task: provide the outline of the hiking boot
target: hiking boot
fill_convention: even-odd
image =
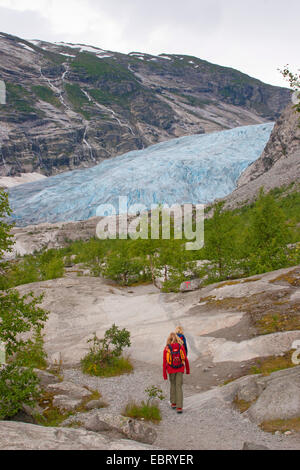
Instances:
[[[183,410],[182,412],[182,408],[177,408],[176,410],[178,414],[182,414]]]
[[[171,404],[171,408],[175,410],[176,410],[176,404]]]

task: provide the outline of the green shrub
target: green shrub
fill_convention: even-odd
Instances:
[[[0,340],[5,346],[6,363],[1,366],[0,373],[0,419],[4,419],[12,416],[17,413],[22,406],[22,404],[33,405],[35,399],[39,393],[39,381],[36,375],[33,373],[32,368],[23,368],[15,358],[19,355],[25,354],[35,344],[29,339],[24,338],[25,332],[29,337],[34,335],[36,341],[35,345],[36,349],[35,352],[42,360],[41,351],[40,334],[48,315],[48,313],[38,306],[42,300],[42,296],[36,297],[31,293],[21,296],[19,292],[12,289],[7,291],[5,287],[0,292]],[[11,213],[8,201],[8,196],[7,192],[0,190],[0,262],[5,250],[11,251],[13,242],[10,232],[11,227],[5,221],[5,217]],[[0,284],[4,286],[8,267],[6,263],[1,263],[0,278]]]
[[[42,263],[41,270],[42,278],[46,280],[59,278],[64,276],[64,264],[62,258],[54,256],[49,262],[46,262]]]
[[[4,366],[0,371],[0,420],[2,420],[15,415],[21,409],[23,404],[31,406],[34,406],[35,401],[39,395],[39,380],[31,369],[23,369],[14,363]]]
[[[146,405],[147,403],[148,407],[153,401],[158,399],[159,400],[161,401],[165,399],[165,395],[164,397],[163,392],[160,388],[153,385],[145,389],[145,392],[148,396]]]
[[[28,340],[27,344],[16,354],[14,360],[19,366],[41,369],[46,369],[47,365],[47,355],[44,349],[44,340],[42,335],[39,330],[34,333],[33,340]]]
[[[121,357],[123,351],[125,347],[129,347],[131,345],[130,338],[130,332],[125,329],[120,330],[114,323],[111,328],[105,332],[104,338],[100,339],[94,334],[93,338],[88,340],[88,343],[93,343],[88,353],[81,361],[82,371],[90,375],[101,376],[108,376],[119,375],[123,373],[127,373],[132,371],[132,366],[129,359]]]
[[[64,273],[64,262],[60,250],[51,249],[31,255],[26,255],[22,258],[14,262],[9,265],[5,277],[0,277],[0,289],[15,287],[21,285],[35,282],[63,277]]]

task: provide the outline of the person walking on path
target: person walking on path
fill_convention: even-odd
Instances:
[[[186,374],[190,374],[190,370],[189,363],[184,346],[178,342],[178,336],[173,331],[169,336],[163,354],[163,376],[164,380],[167,380],[167,374],[169,375],[170,385],[170,398],[171,408],[177,411],[177,413],[182,413],[183,403],[183,389],[182,391],[184,369],[186,369]]]
[[[188,355],[188,350],[187,345],[186,338],[183,332],[183,328],[181,326],[177,326],[175,330],[175,332],[179,338],[180,338],[183,343],[184,347],[185,347],[186,355]]]

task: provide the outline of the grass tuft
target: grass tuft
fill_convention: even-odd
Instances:
[[[297,418],[293,418],[284,420],[276,420],[272,421],[264,422],[260,425],[260,427],[263,431],[271,433],[275,433],[277,431],[283,432],[291,431],[300,432],[300,417],[295,417]]]
[[[254,404],[256,400],[255,400],[248,402],[244,400],[240,399],[236,396],[233,402],[234,405],[236,409],[238,409],[239,412],[242,413],[246,412],[251,406],[253,404]]]
[[[109,364],[102,366],[93,362],[88,354],[86,357],[82,359],[81,364],[83,373],[93,376],[107,377],[111,377],[133,372],[133,367],[129,359],[130,358],[119,357],[121,358],[112,358]]]
[[[160,410],[157,405],[152,404],[148,405],[144,402],[141,402],[141,405],[134,402],[130,402],[132,403],[127,404],[123,412],[123,416],[130,417],[136,419],[142,419],[146,421],[150,421],[156,423],[158,423],[162,420]]]
[[[289,368],[295,367],[295,365],[292,361],[292,357],[293,351],[289,351],[282,356],[274,356],[263,359],[257,359],[256,365],[252,366],[250,370],[251,374],[261,374],[265,376],[269,375],[274,372],[275,372]]]

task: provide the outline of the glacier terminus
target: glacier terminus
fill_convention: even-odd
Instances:
[[[270,136],[274,123],[266,123],[257,125],[246,126],[218,132],[182,137],[153,145],[143,150],[134,151],[103,161],[94,167],[71,171],[14,187],[9,190],[9,199],[13,213],[11,217],[18,227],[46,222],[85,220],[96,215],[98,206],[102,204],[113,204],[117,211],[119,196],[127,196],[129,205],[141,203],[150,208],[152,204],[160,204],[207,203],[226,196],[235,189],[237,180],[243,171],[260,156]]]

